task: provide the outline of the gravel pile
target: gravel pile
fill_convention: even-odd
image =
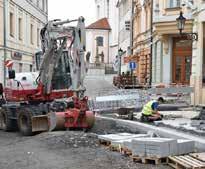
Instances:
[[[57,131],[59,132],[46,133],[48,134],[44,137],[43,135],[42,140],[47,143],[49,147],[54,148],[65,148],[63,147],[70,148],[74,148],[85,147],[94,148],[99,147],[97,136],[96,134],[92,133],[86,133],[82,131],[67,131],[61,132]]]

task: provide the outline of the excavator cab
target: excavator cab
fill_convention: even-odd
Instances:
[[[16,75],[15,74],[15,70],[9,70],[8,73],[9,79],[15,79]]]

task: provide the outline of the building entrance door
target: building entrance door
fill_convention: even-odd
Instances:
[[[173,42],[173,72],[172,70],[173,78],[173,83],[182,84],[189,84],[190,82],[191,71],[192,57],[192,41],[184,39],[175,38]]]

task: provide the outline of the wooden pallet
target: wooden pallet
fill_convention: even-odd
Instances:
[[[99,139],[99,144],[106,146],[110,146],[111,144],[111,142],[106,140],[103,140]]]
[[[194,153],[188,154],[191,156],[195,158],[204,162],[205,162],[205,152],[201,153]]]
[[[204,162],[193,157],[189,155],[184,155],[182,156],[178,156],[168,157],[168,165],[169,165],[175,169],[205,169],[205,162]]]
[[[109,148],[111,151],[115,151],[120,152],[121,150],[119,146],[111,145],[110,144]]]
[[[120,150],[121,154],[122,154],[126,156],[132,156],[132,151],[126,148],[121,148],[121,152]]]
[[[167,157],[160,158],[158,157],[145,157],[133,156],[131,157],[134,162],[140,162],[144,164],[153,164],[157,165],[162,164],[167,164]]]

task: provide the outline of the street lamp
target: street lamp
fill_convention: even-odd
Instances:
[[[118,50],[119,64],[119,75],[121,75],[121,57],[123,54],[123,50],[121,48]]]
[[[183,30],[184,30],[186,19],[183,15],[183,13],[184,12],[180,11],[180,16],[176,19],[177,23],[177,26],[180,32],[181,35]]]
[[[185,27],[186,19],[183,15],[183,13],[184,12],[180,11],[180,15],[179,16],[176,20],[177,21],[177,25],[179,32],[181,36],[185,36],[186,38],[191,40],[196,41],[198,40],[198,34],[196,33],[183,33],[183,31]]]

